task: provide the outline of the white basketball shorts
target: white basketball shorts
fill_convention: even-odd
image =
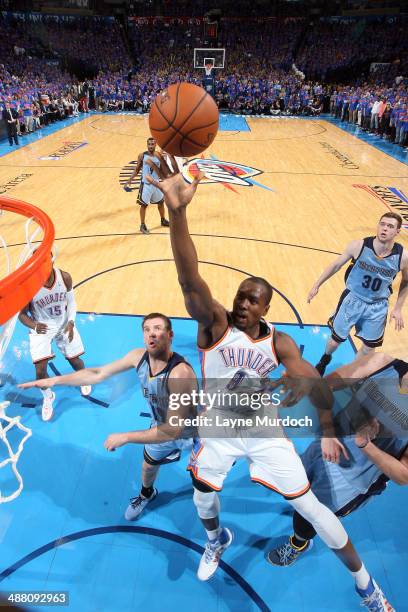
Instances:
[[[41,361],[45,359],[51,359],[56,356],[52,349],[53,340],[65,358],[70,359],[80,356],[85,352],[81,337],[76,327],[74,327],[73,340],[69,342],[67,333],[64,333],[64,327],[60,328],[49,329],[45,334],[38,334],[35,330],[31,330],[29,335],[30,351],[33,363]]]
[[[213,438],[197,439],[194,444],[188,468],[197,480],[206,484],[211,488],[218,491],[222,489],[223,483],[228,473],[236,460],[244,457],[248,461],[251,480],[275,491],[287,498],[295,498],[302,495],[309,490],[310,486],[303,464],[291,441],[284,437],[277,438],[239,438],[221,439]]]

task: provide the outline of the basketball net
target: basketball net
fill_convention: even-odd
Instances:
[[[205,69],[206,76],[211,76],[212,68],[213,70],[213,65],[211,64],[205,64],[204,70]]]
[[[17,469],[17,463],[19,459],[25,443],[32,434],[32,430],[21,423],[21,416],[11,417],[6,416],[5,411],[10,402],[5,401],[5,402],[0,403],[0,441],[6,446],[8,457],[0,463],[0,469],[10,464],[14,474],[18,483],[18,488],[11,494],[7,496],[3,496],[0,489],[0,503],[3,503],[12,501],[17,497],[18,497],[23,489],[23,480]],[[7,434],[14,426],[25,433],[18,446],[17,452],[14,453],[7,438]],[[7,426],[3,426],[3,422],[7,422]]]
[[[18,497],[23,489],[23,480],[17,468],[17,463],[26,441],[32,434],[31,429],[21,424],[21,416],[8,417],[5,412],[10,403],[9,401],[0,402],[0,444],[3,443],[7,451],[7,458],[0,462],[0,470],[10,464],[18,484],[17,488],[11,495],[3,495],[0,488],[0,503],[4,503],[12,501]],[[34,219],[29,217],[25,222],[25,238],[26,242],[17,262],[16,269],[23,265],[33,253],[36,247],[32,244],[42,228],[38,226],[32,230],[31,225]],[[18,312],[0,327],[0,362],[9,344],[12,337],[18,316]],[[17,452],[14,453],[7,438],[7,434],[15,426],[25,434],[18,446]],[[4,238],[0,233],[0,242],[3,248],[6,260],[5,265],[7,276],[11,271],[11,262],[8,247]],[[2,217],[7,214],[2,210],[0,216]],[[0,384],[1,382],[1,371],[0,373]]]

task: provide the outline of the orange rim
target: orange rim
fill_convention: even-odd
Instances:
[[[0,210],[5,210],[34,219],[43,230],[44,237],[42,242],[35,252],[23,265],[0,281],[0,325],[2,325],[25,306],[29,303],[31,299],[44,284],[52,271],[51,251],[55,236],[54,226],[49,216],[40,209],[21,200],[0,197]]]

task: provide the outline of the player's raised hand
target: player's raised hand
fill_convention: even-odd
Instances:
[[[170,211],[175,211],[179,209],[184,208],[190,203],[197,189],[198,184],[205,174],[199,172],[191,184],[187,183],[181,174],[179,173],[159,182],[149,176],[146,177],[146,182],[152,184],[163,192],[166,205]]]
[[[50,378],[40,379],[23,383],[16,385],[20,388],[30,388],[34,387],[43,388],[50,388],[54,386],[56,379],[56,377],[52,377]]]
[[[312,299],[316,296],[319,290],[319,287],[315,285],[314,285],[310,291],[307,297],[307,303],[310,303]]]
[[[400,331],[404,328],[404,323],[402,313],[400,309],[394,308],[391,313],[390,316],[390,324],[394,319],[395,325],[395,330]]]

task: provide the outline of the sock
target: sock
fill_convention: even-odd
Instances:
[[[51,398],[53,393],[51,388],[47,388],[45,389],[40,389],[41,392],[44,398]]]
[[[303,550],[307,545],[308,544],[308,540],[301,539],[299,538],[294,534],[293,536],[290,536],[290,542],[293,547],[299,550]]]
[[[351,572],[351,573],[355,579],[357,587],[362,590],[366,590],[371,580],[370,576],[367,571],[363,563],[362,566],[357,572]]]
[[[141,490],[141,494],[144,498],[149,499],[152,495],[154,490],[153,487],[154,486],[146,487],[143,485],[142,484]]]
[[[209,541],[212,542],[213,542],[218,539],[219,535],[221,531],[221,527],[219,527],[214,530],[208,530],[206,529],[207,536]]]

